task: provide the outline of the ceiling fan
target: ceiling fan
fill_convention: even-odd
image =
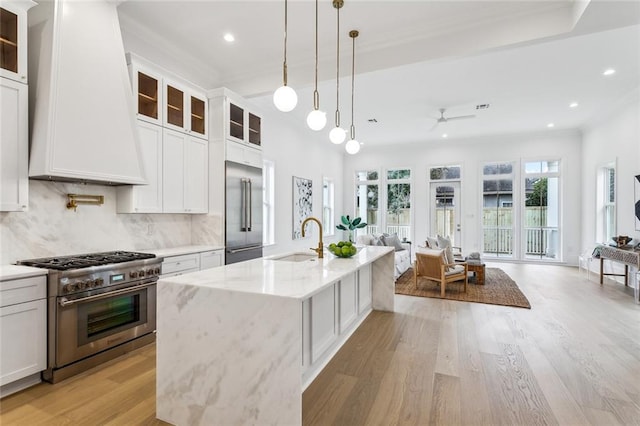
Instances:
[[[439,110],[440,114],[440,118],[431,117],[437,120],[436,121],[432,128],[431,127],[430,131],[436,128],[439,124],[444,123],[455,120],[473,118],[477,116],[473,114],[471,115],[467,115],[455,116],[445,117],[444,114],[447,110],[444,108],[440,108]]]

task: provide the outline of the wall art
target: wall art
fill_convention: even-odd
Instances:
[[[312,215],[312,180],[293,176],[293,233],[292,237],[294,240],[302,238],[302,222],[308,217]]]

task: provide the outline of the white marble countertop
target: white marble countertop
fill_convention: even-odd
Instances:
[[[141,250],[141,252],[146,253],[150,253],[154,254],[158,257],[168,257],[188,254],[197,253],[215,250],[224,250],[224,246],[195,245],[189,245],[187,246],[183,246],[167,248],[155,249],[149,249]]]
[[[376,260],[393,251],[393,247],[379,246],[365,246],[354,256],[350,258],[338,258],[325,251],[324,259],[315,259],[298,262],[286,261],[273,259],[294,253],[287,253],[252,260],[177,276],[159,279],[158,285],[187,285],[209,287],[256,294],[262,294],[301,299],[306,299],[348,274],[367,264]]]
[[[4,281],[42,275],[47,275],[47,269],[18,265],[0,265],[0,280]]]

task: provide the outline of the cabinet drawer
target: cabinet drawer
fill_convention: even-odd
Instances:
[[[46,298],[46,276],[40,276],[4,281],[0,282],[0,307],[12,305]]]
[[[201,252],[200,255],[200,269],[202,270],[220,266],[222,265],[223,250],[211,250],[213,251]]]
[[[164,260],[162,264],[162,275],[171,274],[188,270],[190,269],[199,270],[200,266],[200,257],[196,252],[195,254],[167,257]]]

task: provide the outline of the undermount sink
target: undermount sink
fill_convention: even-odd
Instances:
[[[273,260],[295,262],[313,261],[318,258],[316,254],[306,253],[294,253],[288,254],[283,256],[270,258]]]

